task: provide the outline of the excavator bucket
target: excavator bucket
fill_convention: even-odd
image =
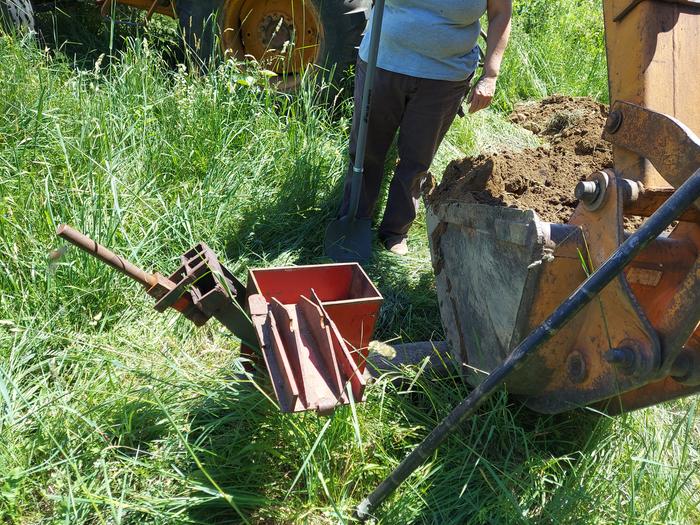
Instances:
[[[535,212],[455,199],[428,200],[428,228],[442,321],[454,358],[463,365],[470,381],[477,384],[506,360],[516,346],[584,282],[589,274],[604,263],[630,235],[623,227],[625,217],[649,217],[682,183],[700,169],[700,142],[694,132],[700,131],[700,88],[697,83],[697,59],[700,55],[700,1],[675,1],[605,0],[604,5],[610,85],[611,108],[603,137],[613,145],[614,168],[580,175],[588,180],[570,189],[580,202],[567,224],[545,222]],[[671,229],[651,242],[598,296],[534,354],[526,366],[515,370],[507,380],[508,391],[523,398],[528,407],[551,414],[591,404],[611,413],[635,409],[700,391],[700,262],[700,210],[696,202]]]

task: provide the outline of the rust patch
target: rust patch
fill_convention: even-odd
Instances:
[[[663,275],[663,271],[640,268],[630,268],[626,275],[627,279],[630,284],[637,284],[645,286],[656,287],[659,283]]]
[[[460,350],[460,356],[463,363],[470,363],[468,352],[465,343],[465,339],[462,331],[461,322],[459,316],[459,311],[458,306],[453,298],[450,294],[450,300],[452,307],[453,313],[455,320],[455,324],[458,334],[459,338]],[[451,289],[451,285],[448,279],[448,285]]]
[[[431,235],[431,245],[432,243],[434,257],[433,258],[432,264],[435,276],[439,275],[442,271],[444,267],[444,258],[441,246],[441,239],[447,229],[447,223],[443,222],[440,222]]]

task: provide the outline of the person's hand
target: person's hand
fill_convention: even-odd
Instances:
[[[497,76],[483,76],[478,81],[473,88],[470,94],[468,101],[470,104],[469,109],[469,113],[476,113],[476,112],[486,108],[490,105],[495,93]]]

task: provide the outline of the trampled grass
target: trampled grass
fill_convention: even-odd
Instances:
[[[139,286],[72,249],[58,257],[55,225],[67,221],[147,269],[173,269],[180,254],[201,239],[209,244],[241,279],[247,267],[321,262],[323,227],[335,211],[344,168],[349,109],[347,103],[331,116],[310,86],[295,97],[272,94],[261,77],[243,75],[229,64],[201,79],[168,67],[150,47],[136,39],[119,59],[88,70],[71,67],[71,60],[42,52],[15,37],[0,37],[0,517],[7,523],[332,523],[349,522],[352,509],[468,391],[458,377],[436,378],[417,367],[386,375],[370,387],[367,402],[323,418],[312,415],[282,416],[266,394],[264,378],[247,376],[237,355],[237,341],[214,322],[198,330],[173,313],[158,315]],[[698,469],[700,442],[696,400],[690,399],[611,419],[584,410],[553,417],[535,415],[502,393],[490,402],[400,489],[378,515],[380,523],[699,523]],[[411,233],[412,255],[402,260],[379,252],[367,270],[386,298],[375,336],[381,340],[421,340],[442,337],[422,215]],[[500,114],[493,112],[457,122],[436,163],[436,174],[449,159],[505,144],[523,146],[533,139],[509,126]],[[564,58],[541,56],[551,75],[528,69],[544,91],[519,90],[514,56],[504,78],[504,107],[521,96],[545,95],[552,90],[601,93],[565,76]],[[527,36],[538,44],[530,59],[545,49],[546,39],[533,30]],[[591,9],[592,2],[561,2],[571,9]],[[600,80],[601,68],[592,61],[590,78]],[[543,33],[554,41],[554,18]],[[522,22],[515,34],[525,35],[527,28]]]

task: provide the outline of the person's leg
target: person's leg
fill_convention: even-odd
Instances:
[[[364,174],[357,214],[357,218],[370,218],[373,214],[383,178],[385,159],[400,123],[407,100],[406,88],[409,77],[378,68],[374,80],[370,110],[366,152],[364,162]],[[349,152],[349,167],[346,175],[343,199],[338,216],[342,217],[348,213],[352,175],[352,168],[354,163],[362,104],[362,98],[367,64],[358,58],[355,77],[354,102],[355,107],[353,116]]]
[[[417,213],[422,185],[439,146],[455,117],[468,87],[469,80],[457,82],[421,79],[417,89],[408,102],[400,126],[398,146],[399,162],[390,186],[387,204],[379,231],[380,237],[388,247],[405,239],[408,231]]]

